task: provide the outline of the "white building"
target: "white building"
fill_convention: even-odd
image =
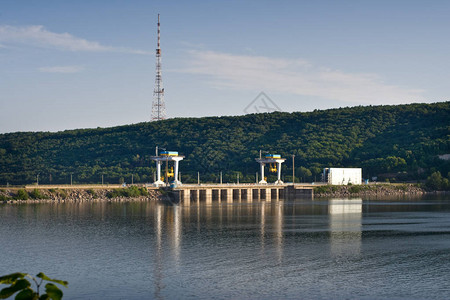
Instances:
[[[349,183],[354,184],[362,184],[362,168],[324,168],[323,173],[324,182],[334,185],[348,185]]]

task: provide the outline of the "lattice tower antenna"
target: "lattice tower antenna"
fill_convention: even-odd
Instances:
[[[157,34],[157,38],[156,61],[156,71],[155,86],[153,94],[152,110],[151,121],[155,121],[162,120],[166,119],[166,115],[164,99],[164,91],[162,79],[161,64],[161,60],[160,37],[160,16],[158,13]]]

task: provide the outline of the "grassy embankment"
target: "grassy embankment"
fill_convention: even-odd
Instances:
[[[406,183],[402,184],[381,184],[359,185],[345,185],[341,186],[335,185],[326,185],[314,187],[314,192],[315,196],[321,197],[334,196],[338,197],[353,196],[380,196],[401,195],[405,194],[412,195],[418,195],[423,194],[429,191],[423,185],[419,184],[409,184]]]
[[[155,199],[159,193],[157,190],[148,190],[144,187],[131,186],[126,188],[110,188],[112,187],[94,188],[90,187],[86,188],[75,187],[71,188],[52,188],[48,189],[42,188],[34,188],[30,189],[24,188],[20,188],[0,189],[0,201],[8,201],[12,202],[16,201],[33,200],[53,200],[57,201],[61,200],[68,201],[97,200],[132,199]]]

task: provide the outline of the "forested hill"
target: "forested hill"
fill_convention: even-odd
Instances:
[[[35,182],[38,173],[40,183],[68,183],[73,172],[73,183],[100,183],[103,174],[105,183],[131,182],[132,173],[134,182],[152,182],[155,168],[150,158],[155,152],[155,146],[169,150],[178,151],[187,157],[179,164],[183,182],[196,182],[199,171],[202,181],[217,182],[220,170],[224,175],[224,181],[234,181],[239,171],[241,181],[254,182],[258,166],[255,160],[261,150],[279,154],[287,158],[282,170],[286,181],[292,181],[292,164],[291,155],[295,153],[296,181],[318,181],[323,167],[363,167],[364,178],[376,176],[383,180],[410,180],[421,179],[438,170],[446,177],[450,169],[450,161],[441,159],[437,155],[450,154],[450,102],[431,104],[417,104],[393,106],[375,106],[334,109],[304,113],[285,113],[279,112],[229,117],[180,118],[109,128],[73,130],[55,133],[41,132],[36,133],[26,132],[0,134],[0,185],[11,184],[22,184]]]

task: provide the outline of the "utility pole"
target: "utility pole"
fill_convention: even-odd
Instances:
[[[134,182],[133,180],[134,174],[132,174],[132,178],[131,183],[133,186]]]
[[[295,183],[295,156],[296,155],[292,154],[292,168],[293,168],[292,172],[293,186]]]
[[[38,173],[36,177],[37,179],[37,185],[39,185],[39,175]]]
[[[237,184],[239,184],[239,173],[237,173]]]
[[[258,184],[258,172],[256,172],[256,179],[255,183]]]
[[[198,185],[200,185],[200,176],[198,171]]]
[[[220,173],[220,184],[222,184],[222,170]]]
[[[73,173],[71,173],[70,181],[71,187],[73,183],[72,181],[72,177]]]
[[[102,187],[104,183],[104,175],[102,173]]]

